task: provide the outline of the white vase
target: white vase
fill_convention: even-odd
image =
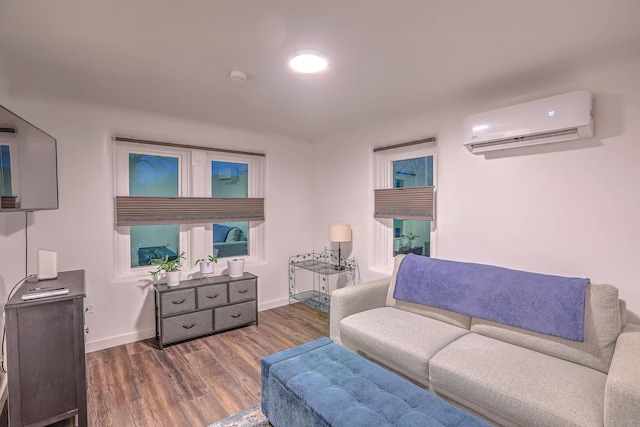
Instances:
[[[416,241],[414,240],[410,240],[409,243],[411,249],[415,248],[416,244]]]
[[[200,269],[201,274],[204,276],[210,276],[214,274],[214,269],[215,263],[212,261],[207,261],[205,262],[201,262],[199,263]]]
[[[237,260],[229,260],[227,261],[228,267],[229,277],[234,278],[242,277],[244,272],[244,264],[245,260],[243,259],[239,259]]]
[[[170,287],[177,286],[181,283],[180,282],[181,271],[179,270],[180,271],[171,272],[167,272],[165,273],[167,281],[167,285]]]

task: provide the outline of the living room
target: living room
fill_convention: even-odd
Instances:
[[[352,243],[342,245],[348,256],[358,260],[362,282],[388,276],[392,267],[380,259],[373,208],[375,147],[437,137],[437,222],[430,255],[437,258],[482,263],[550,274],[589,277],[593,283],[614,284],[627,304],[627,321],[640,323],[640,295],[634,257],[640,250],[640,232],[632,226],[640,215],[639,123],[640,105],[640,31],[634,21],[639,11],[635,1],[585,7],[588,18],[578,24],[567,1],[548,22],[549,11],[557,2],[501,9],[503,28],[493,35],[470,17],[480,7],[464,12],[435,3],[470,26],[456,25],[454,35],[443,24],[421,17],[440,30],[423,34],[413,19],[396,43],[383,44],[389,56],[376,64],[384,68],[373,82],[367,65],[352,65],[350,85],[371,95],[332,113],[321,111],[322,82],[306,78],[283,87],[299,96],[294,108],[306,114],[290,133],[263,123],[262,112],[280,108],[283,99],[265,100],[251,91],[263,77],[249,70],[246,83],[232,83],[226,75],[242,60],[219,65],[216,85],[226,86],[220,101],[247,112],[220,113],[220,118],[177,114],[169,104],[185,107],[199,99],[204,85],[190,85],[189,58],[165,57],[165,69],[128,67],[111,53],[135,34],[136,18],[107,19],[118,15],[117,10],[100,10],[102,20],[86,9],[64,20],[76,8],[69,1],[53,2],[38,16],[30,14],[40,6],[19,6],[11,0],[0,7],[0,103],[57,139],[59,210],[0,214],[0,299],[5,300],[14,284],[37,268],[37,249],[56,250],[59,271],[84,269],[87,277],[87,303],[94,308],[86,317],[86,348],[89,352],[150,338],[155,334],[154,301],[147,272],[133,279],[119,276],[117,268],[118,232],[114,226],[115,166],[115,136],[264,153],[265,216],[259,258],[246,262],[245,269],[259,277],[258,307],[260,311],[288,304],[287,261],[290,255],[337,246],[327,241],[328,224],[350,223],[353,234]],[[589,139],[526,148],[487,156],[470,154],[462,144],[464,117],[474,113],[586,88],[594,94],[595,136]],[[435,35],[438,44],[461,44],[493,41],[498,49],[466,58],[457,56],[449,62],[426,61],[431,69],[422,70],[394,62],[393,49],[421,52],[419,43],[409,43],[419,35],[424,39]],[[362,34],[375,34],[374,26],[390,25],[389,32],[402,33],[402,24],[374,14],[386,11],[385,2],[375,2],[375,7],[358,2],[366,18]],[[158,90],[138,93],[139,103],[119,103],[121,72]],[[431,87],[433,97],[413,98],[410,86],[386,101],[377,97],[377,85],[394,86],[406,77],[418,93],[423,85]],[[91,41],[105,55],[84,63],[81,39],[94,27],[100,29]],[[330,60],[333,74],[339,73],[348,57],[333,55],[329,47],[341,39],[337,35],[321,46]],[[350,9],[327,15],[345,29],[357,13]],[[327,97],[339,99],[348,97],[350,86],[333,86]],[[457,85],[446,93],[437,92],[449,73]],[[481,61],[505,63],[503,71],[485,69]],[[523,50],[532,52],[511,62],[503,58]],[[177,75],[180,80],[169,93],[161,89]],[[420,3],[408,1],[405,6],[426,14]],[[142,52],[163,49],[146,40]],[[387,34],[382,29],[371,43],[382,43]],[[198,275],[192,256],[186,274]],[[558,38],[558,49],[538,45]],[[179,35],[168,31],[158,38],[164,42]],[[189,26],[187,20],[174,23],[184,32]],[[217,275],[226,268],[223,260],[216,266]],[[330,129],[324,117],[336,119]],[[255,41],[260,33],[243,36]],[[242,125],[253,118],[256,126]],[[402,15],[395,7],[392,17]],[[517,38],[509,44],[503,37]]]

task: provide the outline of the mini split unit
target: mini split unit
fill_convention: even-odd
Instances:
[[[469,116],[464,119],[464,144],[471,153],[478,154],[492,151],[593,137],[594,131],[593,95],[589,91],[582,90],[515,105]]]

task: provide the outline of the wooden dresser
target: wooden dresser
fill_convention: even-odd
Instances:
[[[87,413],[84,324],[85,271],[59,272],[58,279],[38,282],[26,282],[21,285],[5,306],[7,343],[8,391],[9,424],[14,427],[47,425],[70,418],[77,417],[78,426],[87,426]],[[70,291],[66,295],[23,301],[21,296],[34,288],[65,287]]]
[[[156,323],[156,345],[161,349],[165,345],[253,323],[258,323],[257,308],[257,276],[245,272],[242,277],[234,278],[227,276],[216,276],[209,278],[181,281],[179,286],[170,287],[165,284],[154,285],[155,293]]]

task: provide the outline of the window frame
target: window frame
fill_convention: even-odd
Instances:
[[[412,158],[433,156],[433,185],[437,190],[437,149],[435,142],[430,142],[418,147],[414,145],[385,150],[374,153],[374,189],[387,189],[394,188],[393,162]],[[392,218],[373,218],[375,222],[374,231],[374,264],[384,269],[393,268],[394,264],[393,250],[394,238],[394,227]],[[437,218],[430,222],[430,256],[435,258],[437,245]],[[434,215],[437,208],[434,202]]]
[[[249,197],[263,197],[263,157],[231,153],[215,152],[194,148],[176,147],[116,141],[114,151],[114,196],[129,196],[129,153],[156,155],[179,158],[179,197],[211,197],[211,170],[210,159],[216,160],[235,161],[249,164]],[[180,224],[179,238],[180,250],[187,254],[181,271],[191,273],[198,271],[194,265],[195,259],[202,259],[213,252],[213,224]],[[115,270],[117,279],[132,279],[149,277],[149,272],[154,270],[148,266],[131,267],[131,246],[130,226],[114,226],[115,242]],[[263,257],[263,249],[264,221],[249,221],[249,255],[241,257],[248,262],[260,261]]]

